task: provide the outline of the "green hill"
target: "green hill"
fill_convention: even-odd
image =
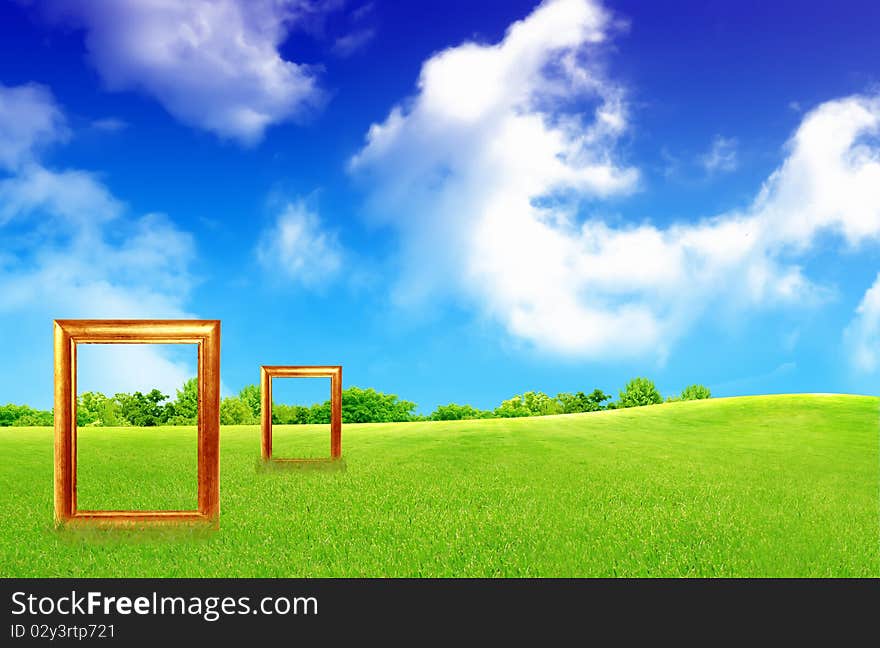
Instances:
[[[255,426],[222,428],[221,529],[213,533],[185,531],[55,531],[52,527],[52,431],[46,428],[0,428],[0,576],[867,576],[880,577],[880,447],[880,400],[874,397],[801,395],[718,399],[585,414],[535,418],[344,426],[345,471],[258,471],[259,431]],[[195,499],[195,436],[191,428],[121,429],[92,428],[81,431],[79,488],[81,508],[188,508]],[[293,426],[275,428],[276,449],[290,455],[324,447],[326,431]]]

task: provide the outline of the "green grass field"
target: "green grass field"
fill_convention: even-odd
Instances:
[[[767,396],[667,404],[644,408],[544,418],[345,426],[342,434],[346,471],[258,471],[259,428],[226,426],[222,431],[221,480],[221,522],[219,531],[54,531],[52,524],[52,431],[45,428],[0,428],[0,576],[442,576],[880,576],[880,400],[870,396]],[[80,436],[80,508],[171,508],[195,506],[195,434],[193,428],[87,429]],[[326,444],[326,428],[278,427],[275,433],[288,449]]]

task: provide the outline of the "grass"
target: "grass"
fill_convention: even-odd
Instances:
[[[330,456],[330,424],[316,424],[314,425],[291,425],[287,426],[273,425],[273,440],[272,457],[277,458],[324,458]],[[254,433],[259,434],[258,430]]]
[[[528,419],[344,426],[345,471],[258,471],[259,431],[256,427],[223,427],[221,466],[221,526],[218,532],[170,531],[57,531],[52,528],[52,431],[45,428],[0,428],[0,576],[487,576],[880,576],[880,449],[878,445],[878,398],[804,395],[721,399],[588,414]],[[195,500],[195,446],[193,429],[85,430],[80,443],[80,500],[95,508],[176,507]],[[322,446],[325,431],[276,426],[275,434],[291,449]]]

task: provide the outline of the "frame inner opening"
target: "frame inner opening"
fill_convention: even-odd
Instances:
[[[198,344],[90,344],[78,343],[77,348],[76,375],[77,426],[76,457],[76,508],[80,511],[136,510],[194,511],[198,509]]]
[[[324,459],[330,457],[331,415],[331,377],[287,377],[273,376],[272,381],[272,459],[294,458],[299,459]]]

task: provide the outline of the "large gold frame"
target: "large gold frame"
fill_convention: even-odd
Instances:
[[[216,320],[54,320],[55,441],[54,500],[56,524],[87,523],[106,525],[127,525],[135,523],[207,523],[215,527],[219,520],[219,478],[220,322]],[[136,510],[102,511],[77,509],[76,349],[78,344],[198,344],[198,510]]]
[[[279,462],[308,464],[334,461],[341,458],[342,397],[342,366],[261,366],[261,453],[263,462]],[[313,378],[318,377],[329,377],[331,381],[331,402],[330,457],[314,459],[272,458],[272,379],[276,377],[292,378],[297,377]]]

